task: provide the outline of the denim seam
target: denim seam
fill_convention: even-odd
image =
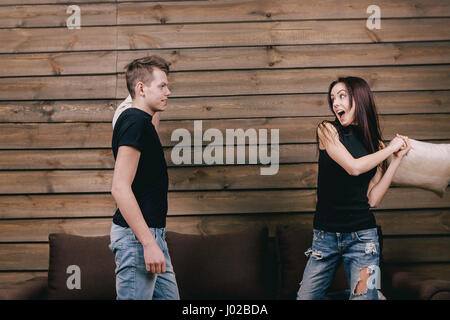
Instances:
[[[133,300],[137,299],[136,298],[136,280],[137,282],[136,276],[136,272],[137,254],[137,246],[133,244],[133,251],[132,249],[133,255],[133,259],[131,268],[132,274],[133,283],[132,284],[132,292]]]

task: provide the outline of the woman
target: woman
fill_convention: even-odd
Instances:
[[[377,112],[372,93],[368,85],[363,79],[355,77],[345,77],[331,83],[328,93],[329,108],[336,117],[333,122],[325,121],[319,124],[317,131],[319,154],[317,201],[316,212],[314,216],[314,236],[312,246],[305,254],[309,257],[296,299],[324,299],[333,278],[338,262],[343,261],[350,285],[350,299],[378,299],[380,286],[379,257],[379,245],[375,219],[369,207],[376,207],[384,196],[403,157],[411,148],[407,137],[397,135],[386,148],[383,144],[378,122]],[[386,169],[385,160],[392,154],[394,159]]]

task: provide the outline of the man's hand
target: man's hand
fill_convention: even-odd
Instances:
[[[164,273],[166,272],[166,266],[165,257],[163,253],[159,247],[156,242],[153,243],[147,246],[143,246],[144,250],[144,257],[146,266],[146,270],[151,272],[155,274]]]

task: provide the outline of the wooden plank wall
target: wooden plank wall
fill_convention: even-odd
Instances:
[[[115,205],[110,193],[113,162],[111,148],[111,121],[116,105],[127,95],[123,71],[124,64],[135,58],[156,53],[171,61],[173,70],[169,78],[173,94],[167,111],[162,114],[160,133],[169,166],[170,184],[168,230],[196,234],[210,234],[235,231],[261,225],[268,226],[272,236],[276,224],[298,224],[311,231],[316,198],[317,162],[315,128],[318,122],[330,116],[325,94],[330,82],[340,75],[352,75],[364,77],[375,91],[384,137],[388,142],[397,132],[415,139],[437,143],[450,143],[450,4],[449,0],[375,1],[381,10],[381,30],[366,29],[367,9],[373,0],[341,1],[321,0],[319,4],[312,1],[283,0],[165,1],[127,1],[5,0],[0,8],[0,286],[46,274],[48,266],[48,234],[55,231],[94,236],[108,234]],[[425,273],[450,280],[450,196],[448,191],[442,199],[430,192],[411,188],[391,187],[375,214],[384,231],[384,255],[388,266]],[[185,128],[193,132],[193,120],[203,120],[203,129],[274,128],[280,129],[280,167],[277,176],[260,176],[260,165],[175,166],[169,154],[174,144],[170,139],[173,129]],[[81,28],[69,30],[66,26],[68,4],[78,4],[81,9]]]

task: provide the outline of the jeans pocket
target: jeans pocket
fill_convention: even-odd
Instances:
[[[362,242],[378,242],[378,237],[377,230],[376,228],[372,228],[370,229],[360,230],[355,232],[355,233],[357,240],[358,240]]]

